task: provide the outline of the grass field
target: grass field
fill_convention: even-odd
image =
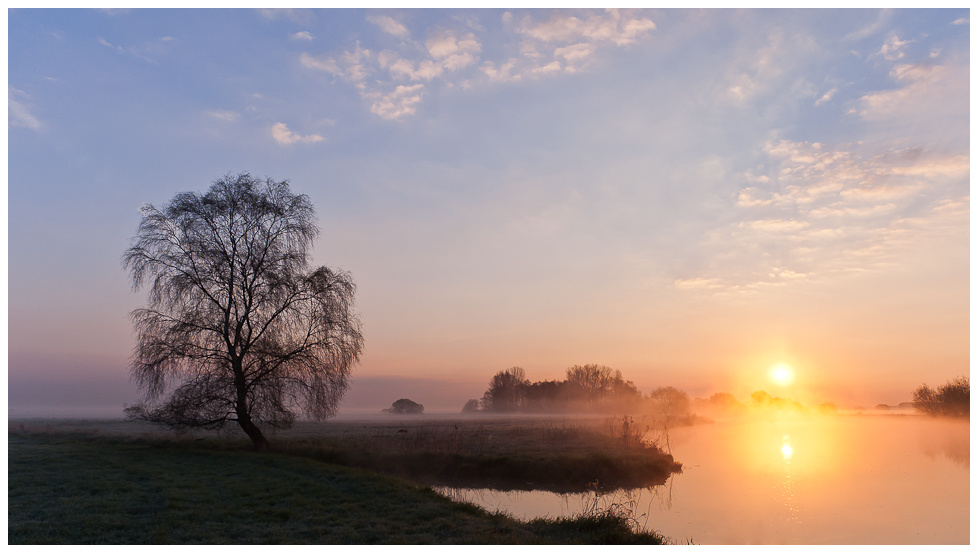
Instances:
[[[453,502],[428,488],[374,472],[331,464],[297,454],[259,454],[248,451],[239,439],[164,439],[104,425],[97,431],[68,423],[45,428],[34,425],[10,424],[8,442],[8,543],[15,544],[494,544],[663,543],[663,537],[651,532],[636,532],[627,514],[613,509],[594,511],[576,519],[521,521],[467,504]],[[291,436],[278,436],[279,442],[315,440],[305,428],[297,428]],[[400,439],[410,432],[395,431]]]

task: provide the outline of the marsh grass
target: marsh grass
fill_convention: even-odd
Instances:
[[[274,447],[281,452],[353,467],[359,467],[404,477],[429,485],[510,490],[545,490],[557,492],[583,492],[596,480],[605,489],[648,487],[665,482],[670,474],[681,470],[681,465],[659,448],[660,434],[649,424],[625,416],[609,419],[500,419],[487,421],[475,419],[428,423],[414,419],[394,422],[298,429],[290,436],[278,438]]]
[[[151,436],[131,437],[105,436],[90,432],[39,431],[11,428],[8,437],[8,544],[432,544],[663,543],[663,537],[651,532],[635,532],[628,519],[615,513],[574,519],[521,521],[471,505],[454,502],[428,488],[422,488],[394,478],[360,470],[326,464],[310,458],[249,452],[245,443],[214,439],[163,439]]]

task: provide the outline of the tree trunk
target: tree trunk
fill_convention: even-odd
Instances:
[[[240,426],[253,442],[254,447],[256,451],[266,451],[269,447],[269,443],[259,428],[252,420],[249,411],[246,382],[242,368],[240,359],[232,361],[232,368],[234,372],[236,389],[237,393],[236,410],[237,420]]]
[[[240,413],[238,417],[238,422],[241,427],[253,442],[254,447],[256,451],[265,451],[269,448],[269,443],[258,426],[253,423],[249,415],[246,412],[243,417]]]

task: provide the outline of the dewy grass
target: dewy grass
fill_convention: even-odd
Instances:
[[[137,440],[62,433],[35,434],[10,432],[8,442],[8,542],[12,544],[424,544],[663,543],[658,534],[632,531],[622,520],[576,521],[565,519],[524,522],[468,504],[455,503],[429,489],[373,473],[325,464],[312,459],[218,448],[219,442]]]
[[[374,425],[318,434],[306,431],[278,440],[278,450],[292,454],[316,458],[338,464],[366,468],[412,479],[426,484],[442,486],[490,488],[508,490],[545,490],[557,492],[583,492],[596,480],[603,489],[644,487],[664,483],[670,474],[682,469],[671,457],[646,439],[650,434],[646,428],[636,432],[636,425],[606,424],[582,424],[578,421],[563,426],[550,421],[504,420],[491,423],[472,421],[432,424],[415,421],[411,424]]]

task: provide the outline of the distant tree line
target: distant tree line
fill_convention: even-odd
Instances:
[[[481,400],[470,399],[463,408],[463,412],[526,413],[580,412],[652,412],[669,416],[689,416],[691,401],[686,393],[673,387],[658,388],[645,397],[631,381],[625,380],[620,371],[602,365],[588,364],[573,366],[567,369],[564,380],[529,381],[522,367],[514,367],[500,371],[493,376]]]
[[[941,386],[936,391],[925,384],[916,389],[913,393],[912,406],[918,411],[925,414],[936,416],[970,417],[970,381],[968,377],[958,377]]]

